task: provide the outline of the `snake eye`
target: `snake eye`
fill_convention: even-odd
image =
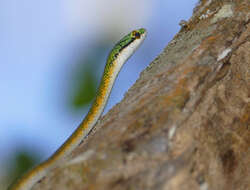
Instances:
[[[137,39],[140,38],[140,33],[136,31],[133,31],[132,34],[133,37]]]

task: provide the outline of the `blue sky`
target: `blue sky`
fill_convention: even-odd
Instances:
[[[35,1],[29,0],[1,0],[0,5],[0,102],[1,107],[0,114],[0,169],[2,160],[9,158],[19,147],[24,147],[29,150],[36,150],[44,159],[57,149],[79,124],[88,108],[74,114],[68,111],[61,105],[63,101],[62,84],[68,80],[66,72],[73,63],[75,52],[87,52],[95,42],[103,38],[109,39],[112,45],[132,29],[143,27],[148,30],[148,36],[143,45],[123,68],[112,92],[106,111],[110,109],[114,104],[121,100],[124,94],[139,76],[140,72],[159,54],[180,28],[178,24],[181,20],[190,18],[194,6],[197,1],[193,0],[188,1],[184,0],[173,1],[169,0],[148,1],[140,0],[128,0],[124,1],[110,0],[106,1],[98,0],[42,0]]]

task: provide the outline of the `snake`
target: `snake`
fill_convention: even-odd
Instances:
[[[90,133],[101,116],[105,107],[115,81],[122,67],[138,48],[141,45],[145,38],[147,33],[146,29],[140,28],[132,31],[121,39],[113,48],[110,52],[107,58],[106,63],[99,87],[92,105],[84,119],[76,129],[66,141],[46,160],[24,174],[19,178],[11,185],[9,186],[8,190],[30,190],[38,182],[49,172],[54,168],[58,167],[63,160],[80,144],[83,142]]]

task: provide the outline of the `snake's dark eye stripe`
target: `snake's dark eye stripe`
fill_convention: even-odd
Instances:
[[[135,33],[135,38],[138,38],[136,39],[140,38],[140,33],[138,32]]]

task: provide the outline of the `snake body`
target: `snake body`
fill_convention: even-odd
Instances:
[[[97,93],[96,97],[88,113],[77,129],[73,133],[55,153],[45,161],[35,167],[31,170],[26,173],[20,178],[12,185],[7,190],[29,190],[50,171],[54,168],[58,166],[63,159],[73,151],[84,139],[90,132],[100,117],[104,109],[111,91],[116,78],[122,66],[141,44],[144,40],[147,33],[145,29],[141,28],[142,29],[135,30],[131,32],[127,35],[122,38],[114,47],[111,51],[107,59],[105,67],[103,74]]]

